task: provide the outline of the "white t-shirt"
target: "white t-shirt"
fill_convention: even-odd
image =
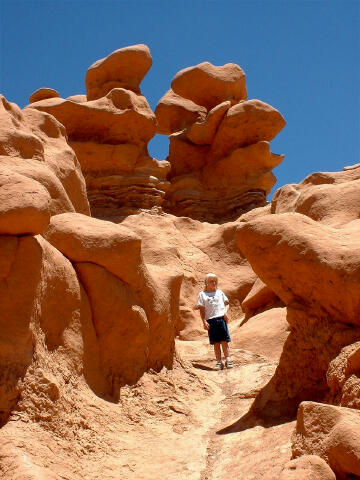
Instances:
[[[224,316],[225,312],[225,303],[229,303],[228,299],[224,293],[218,289],[213,292],[209,292],[201,291],[198,296],[198,306],[202,306],[205,307],[205,319],[207,320],[212,318]]]

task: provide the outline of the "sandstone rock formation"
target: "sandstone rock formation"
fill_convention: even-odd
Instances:
[[[272,206],[272,213],[295,212],[301,213],[321,223],[337,228],[345,225],[350,222],[359,218],[359,204],[358,191],[360,179],[360,164],[349,167],[345,167],[343,171],[339,172],[318,172],[310,175],[298,184],[294,184],[286,185],[278,190],[273,197]]]
[[[330,391],[328,399],[330,403],[352,408],[360,409],[360,341],[346,346],[340,351],[339,355],[330,362],[326,375],[327,377],[327,381]]]
[[[238,249],[234,239],[237,223],[231,223],[224,225],[211,225],[187,218],[180,218],[167,214],[156,215],[147,212],[143,212],[138,215],[132,215],[123,220],[121,225],[136,233],[142,240],[142,251],[145,263],[149,266],[184,275],[181,288],[179,320],[177,331],[181,339],[193,340],[205,334],[196,305],[198,292],[204,288],[204,276],[209,272],[217,272],[220,286],[226,293],[230,301],[231,308],[229,314],[230,320],[235,320],[241,313],[240,303],[246,296],[254,283],[256,276]]]
[[[167,193],[164,206],[165,210],[176,215],[190,217],[204,221],[219,223],[235,219],[241,214],[255,207],[266,204],[266,196],[276,181],[271,170],[282,162],[283,156],[270,153],[269,143],[286,124],[280,113],[269,105],[259,100],[246,100],[245,74],[240,67],[230,63],[219,68],[205,62],[194,67],[190,67],[179,72],[173,79],[170,91],[158,102],[155,112],[158,121],[157,132],[170,135],[170,146],[168,160],[171,165],[169,177],[171,186]]]
[[[52,89],[40,89],[31,96],[29,107],[52,114],[65,126],[70,144],[79,159],[85,178],[92,215],[102,219],[135,214],[142,210],[163,207],[169,213],[215,223],[234,220],[241,214],[257,206],[265,205],[267,196],[276,181],[271,169],[280,164],[284,156],[271,154],[269,143],[286,123],[278,111],[260,100],[246,100],[247,96],[244,71],[236,64],[228,64],[218,67],[206,62],[180,71],[173,79],[170,90],[162,97],[156,108],[156,119],[140,89],[140,83],[152,64],[151,53],[146,45],[135,45],[117,50],[90,66],[86,75],[87,96],[75,95],[62,100]],[[149,156],[146,146],[155,133],[170,135],[169,161],[158,161]]]
[[[140,84],[152,64],[152,59],[149,48],[145,45],[135,45],[128,47],[124,47],[113,52],[105,58],[97,61],[92,65],[88,69],[85,80],[88,100],[95,100],[105,96],[113,89],[121,88],[135,92],[136,94],[140,94]]]
[[[313,479],[322,480],[336,480],[335,474],[323,459],[315,455],[305,455],[293,460],[286,464],[279,480],[315,480]]]
[[[66,133],[64,127],[50,115],[30,109],[21,111],[16,105],[8,102],[4,97],[0,95],[0,116],[1,120],[0,139],[0,169],[1,221],[4,226],[0,233],[20,234],[25,233],[40,233],[47,223],[51,215],[66,212],[77,212],[89,215],[89,208],[86,192],[85,184],[78,161],[73,151],[66,142]]]
[[[59,97],[59,93],[55,90],[51,88],[40,88],[31,94],[29,98],[29,103],[32,103],[46,99]]]
[[[268,310],[273,307],[278,307],[284,305],[277,295],[265,284],[258,278],[254,284],[252,288],[246,297],[243,301],[241,305],[242,309],[245,314],[245,320],[246,320],[259,313],[263,311]]]
[[[245,73],[234,63],[218,67],[205,63],[178,72],[156,109],[156,119],[139,87],[151,64],[151,54],[145,45],[122,48],[92,65],[86,76],[87,95],[75,95],[62,100],[51,88],[36,91],[23,111],[0,96],[0,298],[2,307],[0,343],[0,476],[7,480],[32,479],[149,479],[165,476],[187,480],[236,478],[296,480],[314,479],[343,480],[360,477],[360,292],[359,163],[338,172],[314,173],[299,184],[282,187],[267,206],[266,194],[274,183],[272,170],[283,158],[271,153],[269,143],[285,124],[279,112],[259,100],[246,100]],[[220,286],[230,299],[231,354],[236,368],[222,372],[213,372],[214,359],[196,308],[196,298],[207,272],[217,272]],[[169,161],[160,162],[149,157],[146,146],[156,131],[170,136]],[[89,216],[88,194],[93,217]],[[290,434],[293,428],[291,461]]]
[[[72,96],[67,99],[55,98],[33,102],[28,107],[49,113],[65,126],[69,141],[79,160],[85,179],[92,215],[106,218],[116,215],[126,215],[161,205],[168,187],[166,177],[170,167],[167,162],[160,162],[150,157],[147,150],[147,144],[154,135],[156,121],[146,99],[141,95],[139,84],[151,65],[151,56],[148,48],[142,44],[115,51],[107,57],[94,63],[89,69],[86,76],[87,98],[80,96]]]
[[[355,477],[360,476],[360,414],[357,410],[321,404],[317,404],[313,402],[303,402],[300,406],[298,412],[296,430],[293,436],[293,456],[297,457],[304,454],[312,454],[317,455],[325,460],[336,474],[336,478],[340,479],[346,479],[349,475]]]
[[[358,243],[358,228],[352,225],[337,230],[318,223],[299,213],[283,213],[256,218],[239,226],[238,242],[241,249],[258,275],[280,298],[287,305],[287,320],[291,327],[291,332],[286,342],[277,372],[268,387],[258,399],[259,407],[264,403],[278,401],[280,410],[285,407],[286,401],[289,410],[294,409],[299,401],[307,399],[323,399],[328,391],[325,375],[331,360],[335,358],[343,347],[357,341],[360,337],[358,313],[360,299],[357,286],[359,274]]]
[[[286,318],[286,308],[271,308],[250,318],[244,325],[232,330],[231,337],[233,347],[249,350],[259,355],[266,357],[275,362],[279,362],[290,328]]]

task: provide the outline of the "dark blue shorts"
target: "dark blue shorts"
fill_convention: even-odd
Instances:
[[[218,343],[223,341],[227,342],[231,341],[229,332],[227,324],[224,319],[224,317],[218,317],[212,318],[207,320],[209,327],[208,333],[210,344]]]

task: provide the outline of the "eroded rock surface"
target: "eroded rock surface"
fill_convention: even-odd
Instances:
[[[305,455],[293,460],[286,464],[282,473],[279,480],[337,480],[334,473],[326,462],[320,457],[316,455]]]
[[[49,113],[65,126],[69,141],[79,160],[85,179],[92,215],[99,217],[108,217],[112,215],[126,215],[137,212],[141,209],[150,209],[161,205],[168,187],[167,176],[170,166],[166,161],[161,162],[148,156],[147,143],[155,134],[156,119],[145,97],[141,95],[139,84],[152,63],[149,49],[144,45],[137,45],[115,51],[107,57],[94,63],[89,69],[86,76],[87,98],[76,96],[67,99],[53,98],[31,103],[28,107]]]
[[[355,476],[360,476],[360,413],[356,410],[311,402],[303,402],[299,407],[297,419],[296,430],[293,436],[293,444],[292,446],[293,456],[297,457],[303,454],[312,454],[317,455],[324,459],[335,473],[339,479],[346,479],[350,475]]]
[[[229,64],[219,67],[205,62],[196,66],[187,68],[179,72],[173,79],[170,90],[159,102],[155,111],[158,122],[157,133],[170,134],[170,146],[168,160],[171,165],[169,177],[171,185],[167,193],[164,208],[175,215],[192,217],[199,220],[217,223],[233,220],[243,213],[255,207],[265,205],[267,196],[276,180],[271,170],[282,161],[283,156],[270,153],[269,143],[284,126],[285,122],[280,113],[272,107],[259,100],[246,100],[245,74],[240,67],[234,64]]]
[[[343,171],[339,172],[319,172],[311,174],[298,184],[290,184],[280,188],[274,195],[272,202],[272,213],[297,212],[307,216],[323,224],[339,228],[354,220],[359,219],[359,198],[357,193],[359,188],[360,176],[360,165],[357,164],[351,167],[345,167]]]
[[[179,320],[177,331],[181,338],[187,340],[195,339],[202,335],[206,336],[196,305],[198,292],[204,288],[204,276],[209,272],[217,272],[221,288],[225,291],[230,301],[231,307],[229,314],[230,320],[235,320],[241,313],[240,302],[246,297],[256,278],[248,263],[238,249],[234,240],[234,234],[238,224],[232,223],[225,225],[213,225],[186,218],[181,218],[167,214],[156,215],[144,212],[136,216],[132,215],[123,220],[121,225],[134,232],[138,237],[142,238],[142,251],[145,263],[149,266],[184,275],[181,288]]]
[[[66,133],[64,127],[53,117],[45,113],[29,109],[21,111],[18,106],[7,101],[4,97],[0,95],[0,117],[1,121],[0,138],[0,174],[1,216],[8,227],[4,227],[0,232],[17,234],[26,233],[40,233],[47,223],[51,215],[67,212],[77,212],[89,215],[89,208],[84,180],[79,163],[73,151],[66,142]]]
[[[121,49],[90,66],[86,78],[87,95],[75,95],[62,100],[52,89],[40,89],[30,97],[30,104],[24,111],[0,97],[0,297],[2,308],[0,343],[0,474],[8,480],[31,479],[151,479],[163,476],[189,480],[240,478],[255,480],[350,479],[360,477],[359,429],[360,367],[360,275],[359,164],[344,168],[343,172],[312,174],[299,184],[281,187],[270,205],[265,205],[266,194],[274,183],[272,170],[283,158],[270,152],[270,142],[285,124],[279,111],[259,100],[247,100],[244,72],[234,63],[218,67],[205,63],[180,71],[156,108],[156,119],[139,87],[152,62],[148,47],[138,45]],[[231,352],[234,369],[214,372],[214,356],[196,308],[196,298],[207,272],[217,272],[220,286],[230,299]],[[148,155],[147,144],[156,132],[170,135],[169,161],[159,162]],[[295,410],[299,407],[290,460],[290,440]],[[94,217],[90,218],[83,173]]]
[[[303,215],[296,213],[284,213],[275,215],[268,215],[244,222],[239,228],[238,244],[257,274],[279,297],[287,305],[287,320],[292,328],[286,342],[276,374],[269,385],[258,398],[259,408],[279,402],[272,414],[276,414],[276,408],[285,409],[286,404],[293,412],[299,401],[307,399],[323,399],[329,393],[325,375],[331,360],[335,358],[343,347],[360,339],[358,313],[360,298],[356,287],[360,273],[358,241],[359,229],[353,225],[338,230],[318,223]]]

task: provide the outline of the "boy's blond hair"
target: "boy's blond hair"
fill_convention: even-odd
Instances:
[[[216,280],[216,284],[218,284],[218,279],[217,275],[212,273],[207,273],[209,274],[206,274],[204,279],[205,287],[206,289],[209,278],[210,279],[214,279]]]

